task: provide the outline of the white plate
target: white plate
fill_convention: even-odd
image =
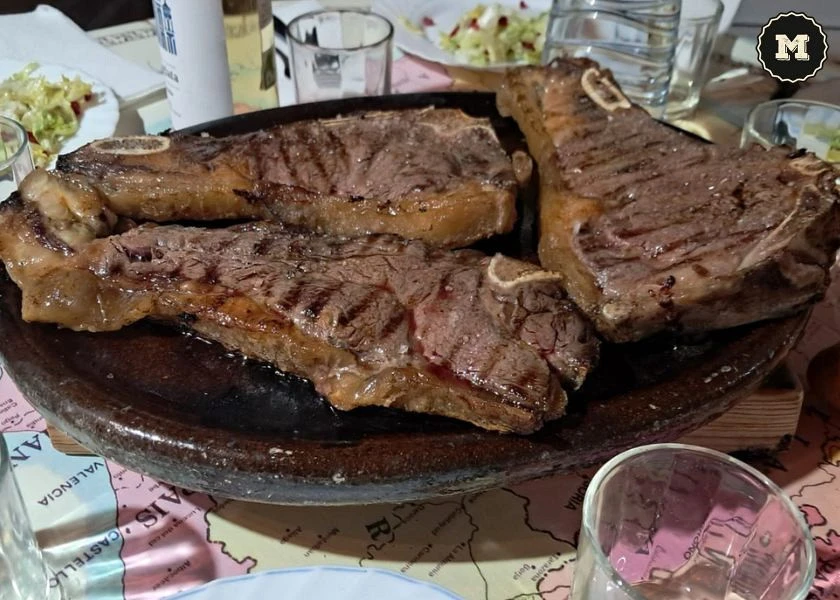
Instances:
[[[480,3],[487,5],[495,3],[519,9],[519,0],[483,0],[479,1],[459,0],[373,0],[371,10],[389,19],[394,27],[394,43],[404,51],[428,60],[451,66],[458,66],[482,69],[499,69],[515,65],[511,63],[496,64],[485,67],[476,67],[457,58],[451,53],[442,49],[439,43],[440,32],[449,33],[465,13]],[[551,0],[526,0],[529,16],[551,9]],[[402,18],[420,26],[425,16],[433,20],[434,25],[422,28],[422,34],[404,27]]]
[[[396,572],[376,569],[325,566],[319,567],[272,570],[244,576],[225,578],[171,596],[166,600],[307,600],[313,598],[328,598],[332,600],[368,600],[373,597],[391,600],[460,600],[459,596],[433,584],[409,578]]]
[[[84,81],[92,85],[92,91],[97,98],[96,103],[87,106],[82,114],[79,130],[62,144],[60,153],[64,154],[72,151],[94,140],[110,136],[114,133],[119,117],[119,104],[112,90],[104,84],[87,74],[72,68],[54,64],[48,64],[40,63],[38,69],[34,71],[33,75],[42,75],[51,81],[59,80],[62,75],[72,78],[78,76]],[[27,63],[20,61],[8,59],[0,59],[0,81],[4,80],[16,72],[24,68]],[[53,158],[50,168],[54,166],[55,160]]]

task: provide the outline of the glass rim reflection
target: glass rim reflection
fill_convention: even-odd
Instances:
[[[8,117],[0,115],[0,130],[7,126],[14,130],[14,134],[18,143],[17,149],[9,156],[0,160],[0,171],[3,171],[12,166],[24,153],[29,151],[28,144],[28,135],[24,127],[17,121]]]
[[[834,110],[840,112],[840,104],[834,104],[821,101],[805,99],[785,98],[765,101],[758,104],[753,107],[748,114],[747,120],[748,122],[753,115],[758,113],[760,109],[765,109],[771,106],[796,105],[811,106],[817,106]]]
[[[602,548],[597,536],[593,519],[595,501],[603,482],[615,469],[628,461],[639,456],[664,451],[672,453],[683,452],[704,456],[718,462],[736,467],[764,487],[771,493],[778,496],[799,527],[805,541],[806,563],[803,568],[807,574],[797,590],[792,590],[792,599],[799,600],[806,598],[811,588],[816,572],[816,552],[812,535],[799,508],[782,489],[766,476],[753,467],[724,453],[702,447],[677,443],[661,443],[641,446],[620,453],[600,467],[587,487],[583,502],[580,538],[586,537],[590,542],[598,568],[603,569],[614,583],[635,600],[646,600],[613,566]]]
[[[354,53],[362,50],[375,48],[384,44],[393,39],[394,31],[394,26],[388,19],[374,12],[360,9],[336,9],[334,10],[315,10],[300,15],[291,20],[287,27],[287,34],[290,40],[299,46],[317,51],[322,50],[334,53]],[[342,15],[351,14],[366,17],[371,17],[385,25],[385,33],[376,41],[351,47],[335,47],[312,43],[300,38],[295,32],[296,27],[300,21],[318,16],[335,15]]]
[[[635,8],[646,8],[650,6],[659,4],[658,0],[599,0],[598,5],[602,7],[613,8],[613,7],[620,8],[625,7],[629,4],[634,5]],[[585,3],[588,7],[589,2]]]
[[[774,147],[776,145],[766,141],[759,131],[756,130],[754,124],[759,114],[771,108],[777,112],[785,106],[791,106],[823,108],[840,114],[840,105],[815,100],[788,98],[769,100],[760,103],[752,107],[747,115],[742,128],[741,139],[741,146],[743,147],[746,141],[750,140],[754,143],[758,144],[767,149]]]

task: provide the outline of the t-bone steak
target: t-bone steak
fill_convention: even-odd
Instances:
[[[260,221],[219,228],[148,224],[136,226],[116,213],[97,189],[39,170],[26,177],[19,192],[0,206],[0,255],[10,276],[22,290],[22,313],[24,320],[54,323],[77,330],[112,331],[147,317],[188,326],[203,336],[311,380],[317,390],[339,409],[379,405],[458,418],[492,430],[527,433],[564,413],[567,389],[578,388],[597,359],[598,343],[593,329],[566,297],[556,275],[534,265],[498,255],[491,257],[473,250],[451,251],[385,234],[346,238],[291,231],[279,224]]]
[[[755,146],[746,149],[710,144],[656,121],[625,97],[609,72],[588,59],[566,59],[544,67],[526,67],[508,70],[496,100],[501,113],[515,117],[540,170],[540,228],[539,257],[544,268],[560,273],[570,297],[592,319],[600,333],[613,342],[637,340],[662,330],[695,331],[720,329],[786,315],[809,305],[825,292],[840,237],[838,170],[808,153],[779,147],[768,150]]]

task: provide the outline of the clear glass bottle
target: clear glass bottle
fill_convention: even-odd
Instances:
[[[271,6],[271,0],[222,0],[222,7],[224,15],[224,25],[231,84],[235,112],[272,108],[279,105],[277,83],[274,34]]]

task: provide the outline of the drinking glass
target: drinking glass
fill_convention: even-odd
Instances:
[[[5,200],[17,187],[26,175],[34,169],[29,147],[28,136],[24,128],[18,122],[0,115],[0,201]]]
[[[797,507],[777,486],[756,470],[724,454],[702,448],[680,444],[656,444],[632,449],[611,460],[597,472],[586,492],[571,598],[598,600],[656,599],[751,600],[782,600],[805,599],[815,575],[815,549],[808,529]]]
[[[346,97],[390,94],[393,26],[387,19],[374,13],[358,10],[332,10],[307,13],[292,20],[287,27],[293,73],[298,103],[311,102]]]
[[[699,101],[711,54],[724,6],[720,0],[693,0],[689,2],[683,2],[681,11],[677,43],[666,108],[666,117],[670,119],[686,118],[693,113]]]
[[[680,0],[554,0],[549,17],[542,59],[546,64],[556,57],[587,57],[610,69],[626,96],[658,118],[664,114],[677,41],[680,7]]]
[[[758,105],[749,113],[742,132],[741,148],[757,143],[767,148],[777,145],[785,145],[795,149],[805,148],[827,162],[840,163],[840,106],[813,101],[785,99],[765,102]]]
[[[4,600],[33,600],[58,599],[62,596],[60,588],[49,589],[49,580],[45,563],[27,514],[12,471],[12,465],[5,442],[0,435],[0,597]]]

